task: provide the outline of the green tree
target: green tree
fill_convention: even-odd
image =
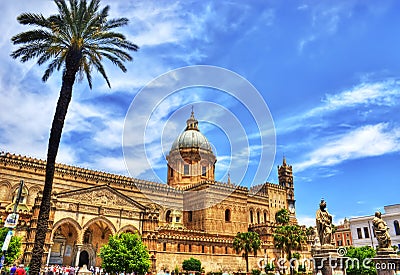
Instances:
[[[248,261],[249,253],[253,252],[255,256],[257,255],[257,251],[260,247],[261,245],[261,241],[258,234],[255,232],[238,232],[234,239],[233,243],[233,247],[237,253],[243,252],[241,256],[245,259],[246,265],[246,271],[248,274],[249,270],[248,265]]]
[[[374,264],[371,259],[375,257],[376,251],[372,248],[368,246],[362,247],[348,247],[347,252],[345,256],[348,257],[346,273],[350,275],[376,275],[377,272]]]
[[[266,273],[270,273],[275,270],[275,267],[273,263],[272,262],[270,263],[266,263],[265,267],[265,271]]]
[[[92,88],[92,70],[96,69],[102,76],[110,87],[110,83],[102,63],[106,59],[126,73],[126,68],[123,63],[132,59],[127,50],[138,51],[138,46],[127,40],[123,34],[114,31],[115,28],[127,25],[128,19],[124,18],[108,19],[109,6],[99,10],[100,0],[92,0],[88,3],[84,0],[69,0],[69,5],[63,0],[53,0],[58,8],[58,14],[52,15],[46,18],[41,14],[25,13],[18,16],[19,23],[25,25],[32,25],[38,28],[17,34],[11,40],[16,45],[21,46],[10,54],[15,59],[19,58],[23,62],[37,58],[38,65],[48,64],[41,80],[46,81],[55,70],[59,71],[62,67],[62,82],[56,109],[51,128],[48,146],[45,179],[37,226],[34,246],[30,265],[32,274],[38,274],[42,263],[42,257],[44,250],[45,237],[47,232],[52,188],[55,169],[55,162],[60,142],[63,127],[69,104],[71,100],[73,87],[78,73],[78,81],[86,77],[90,88]]]
[[[276,248],[280,249],[287,254],[287,257],[289,261],[293,258],[292,254],[292,250],[300,250],[305,243],[307,239],[305,231],[301,227],[297,225],[284,225],[276,228],[274,234],[273,233],[274,244]],[[290,274],[293,274],[293,269],[290,265]]]
[[[134,234],[130,233],[122,233],[110,237],[108,244],[107,244],[100,248],[100,256],[102,260],[102,266],[108,273],[117,274],[124,272],[129,273],[134,272],[140,274],[145,274],[149,269],[151,264],[148,250],[137,233]]]
[[[192,257],[191,258],[183,261],[182,265],[182,269],[186,271],[201,271],[201,261]]]
[[[17,258],[21,255],[21,245],[22,245],[21,241],[21,237],[12,236],[5,257],[4,265],[8,265],[14,263]],[[0,229],[0,247],[2,247],[9,230],[9,229],[4,227]]]
[[[276,223],[280,224],[281,225],[287,225],[289,222],[289,213],[287,209],[281,209],[275,213],[275,219]]]

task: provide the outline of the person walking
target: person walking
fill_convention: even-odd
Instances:
[[[24,265],[22,264],[20,264],[15,273],[15,275],[26,275],[26,270],[25,272]]]
[[[10,269],[10,275],[15,275],[17,268],[15,262],[12,267]]]

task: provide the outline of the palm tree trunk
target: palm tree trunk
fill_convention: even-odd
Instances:
[[[42,259],[44,252],[44,248],[47,232],[50,230],[48,221],[51,205],[51,196],[53,183],[53,179],[55,171],[55,162],[59,147],[63,127],[69,104],[72,97],[72,90],[75,79],[76,73],[78,71],[80,59],[82,55],[78,52],[71,50],[66,59],[66,69],[63,75],[61,90],[51,128],[47,154],[46,171],[44,188],[39,212],[35,237],[35,240],[30,263],[30,274],[35,275],[39,274],[42,263]]]
[[[245,253],[245,257],[246,267],[246,273],[250,272],[249,271],[248,264],[248,253]]]
[[[287,255],[288,253],[289,263],[289,271],[290,275],[293,275],[294,273],[294,267],[293,269],[291,261],[292,257],[291,248],[288,248]]]

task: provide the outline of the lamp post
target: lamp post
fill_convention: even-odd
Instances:
[[[24,181],[20,179],[20,184],[17,196],[15,202],[13,210],[13,212],[8,215],[4,225],[4,227],[8,228],[9,230],[4,241],[2,248],[2,256],[0,259],[0,271],[1,273],[4,263],[6,254],[13,234],[13,230],[16,226],[17,225],[19,216],[17,212],[18,205],[22,194],[23,184],[24,186]]]

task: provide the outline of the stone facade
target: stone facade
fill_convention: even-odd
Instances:
[[[236,271],[245,269],[245,263],[240,254],[236,254],[232,246],[233,240],[237,232],[254,231],[258,232],[262,239],[262,246],[257,257],[250,257],[249,264],[250,268],[256,268],[258,258],[267,254],[269,258],[279,258],[281,252],[273,248],[272,234],[275,223],[275,213],[282,208],[290,209],[292,223],[296,223],[294,204],[295,205],[292,167],[286,164],[286,159],[278,169],[279,184],[263,183],[250,189],[232,184],[214,181],[214,171],[216,159],[208,142],[198,129],[193,113],[187,122],[187,128],[173,145],[167,158],[168,164],[167,184],[158,183],[60,164],[56,165],[53,188],[52,203],[47,240],[45,246],[44,263],[51,264],[101,266],[101,260],[98,256],[101,247],[107,243],[110,235],[125,232],[138,232],[149,250],[152,261],[152,271],[171,270],[181,266],[183,260],[194,257],[200,260],[207,271]],[[24,180],[23,194],[18,207],[20,218],[16,231],[17,235],[23,237],[23,255],[19,261],[28,265],[31,257],[45,173],[45,161],[6,153],[0,153],[0,212],[3,222],[13,208],[20,180]],[[184,136],[188,130],[199,133]]]

